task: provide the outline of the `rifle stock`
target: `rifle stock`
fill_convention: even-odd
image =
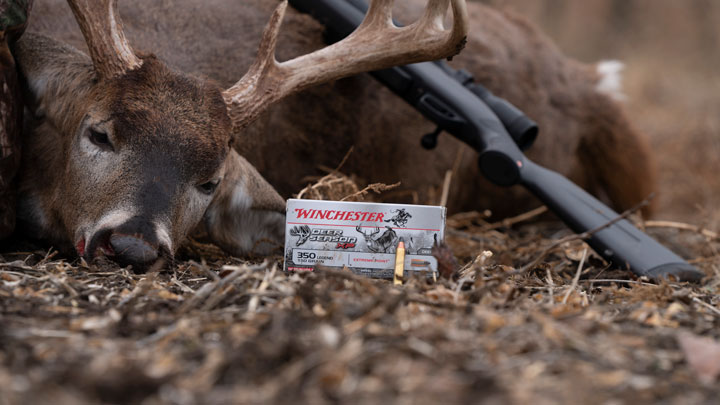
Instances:
[[[537,132],[529,130],[535,123],[528,119],[521,125],[529,135],[512,137],[497,115],[483,100],[488,98],[488,93],[472,86],[480,86],[467,82],[461,84],[453,70],[442,62],[425,62],[370,73],[377,79],[436,124],[439,130],[444,130],[478,151],[481,172],[492,182],[501,186],[522,185],[532,193],[573,230],[578,233],[596,230],[587,240],[588,244],[605,259],[622,268],[628,268],[636,274],[653,279],[674,277],[682,281],[698,281],[704,276],[702,272],[638,229],[625,219],[618,219],[618,214],[560,174],[535,164],[524,156],[517,144],[528,147]],[[348,36],[361,22],[368,7],[364,0],[290,0],[290,4],[301,12],[309,13],[327,27],[326,38],[331,43]],[[495,97],[493,103],[507,103]]]
[[[628,268],[636,274],[655,280],[671,276],[684,281],[699,281],[705,275],[677,255],[638,229],[625,219],[621,219],[593,233],[586,241],[597,253],[620,268]],[[525,159],[521,175],[521,184],[527,188],[576,233],[581,233],[600,228],[621,216],[563,176]]]

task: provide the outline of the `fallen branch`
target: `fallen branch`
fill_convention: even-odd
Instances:
[[[582,272],[582,269],[586,259],[588,251],[587,247],[583,250],[583,254],[575,275],[573,279],[570,287],[565,294],[562,301],[562,304],[566,304],[569,297],[572,291],[577,287],[580,276]]]
[[[720,310],[717,308],[703,301],[697,297],[693,297],[691,301],[695,302],[708,309],[715,313],[716,315],[720,315]]]
[[[538,216],[548,211],[548,207],[543,205],[539,207],[525,213],[518,215],[514,217],[508,218],[489,224],[481,229],[483,231],[487,230],[491,230],[503,227],[510,228],[512,225],[526,221]]]
[[[587,283],[591,284],[596,283],[621,283],[634,284],[648,286],[657,286],[657,284],[633,280],[613,279],[589,279],[587,280],[579,280],[579,283]]]
[[[644,222],[644,227],[649,228],[647,227],[664,228],[671,228],[690,231],[699,233],[709,238],[714,239],[719,239],[720,235],[716,232],[695,225],[684,223],[672,221],[654,220]]]
[[[399,182],[392,184],[388,185],[383,183],[373,183],[361,190],[352,194],[345,196],[339,201],[345,201],[349,199],[354,199],[358,198],[363,197],[372,191],[377,194],[379,194],[385,191],[391,190],[400,186],[401,182]]]

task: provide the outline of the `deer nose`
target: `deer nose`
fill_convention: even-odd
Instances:
[[[159,255],[159,244],[155,228],[152,222],[136,216],[128,220],[117,228],[113,229],[108,241],[114,255],[113,260],[122,265],[132,265],[134,269],[138,270],[146,268],[157,260]]]
[[[167,247],[159,243],[154,224],[135,216],[114,229],[106,228],[96,233],[92,238],[85,252],[87,258],[93,259],[98,252],[104,253],[107,257],[123,266],[131,265],[134,270],[144,270],[158,260],[162,250],[168,253]]]
[[[141,236],[132,235],[121,233],[113,233],[109,239],[109,244],[114,254],[113,259],[121,265],[132,265],[134,269],[144,268],[155,262],[158,258],[158,250],[157,245],[146,240]]]

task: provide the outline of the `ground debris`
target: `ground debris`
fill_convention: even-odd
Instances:
[[[717,396],[715,359],[720,332],[718,257],[698,257],[697,264],[710,275],[701,285],[671,283],[653,284],[611,267],[590,251],[582,241],[573,240],[553,248],[533,270],[520,273],[516,271],[536,259],[539,252],[568,233],[555,223],[515,224],[501,231],[489,226],[480,214],[451,217],[448,244],[460,264],[453,278],[411,278],[402,286],[357,276],[349,272],[327,269],[305,274],[282,273],[278,259],[249,264],[221,254],[205,256],[179,259],[145,275],[107,263],[79,264],[44,252],[2,253],[0,273],[0,395],[6,403],[93,403],[99,402],[194,403],[311,401],[317,403],[344,401],[375,402],[394,400],[429,402],[526,402],[543,397],[548,402],[664,400],[679,402],[689,393],[700,402]]]

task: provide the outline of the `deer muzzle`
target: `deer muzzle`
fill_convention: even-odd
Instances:
[[[86,260],[91,260],[101,254],[124,266],[132,266],[134,270],[144,270],[157,261],[160,256],[169,253],[171,249],[159,240],[157,231],[153,223],[138,217],[134,217],[115,228],[105,228],[98,231],[91,237],[83,253]]]

